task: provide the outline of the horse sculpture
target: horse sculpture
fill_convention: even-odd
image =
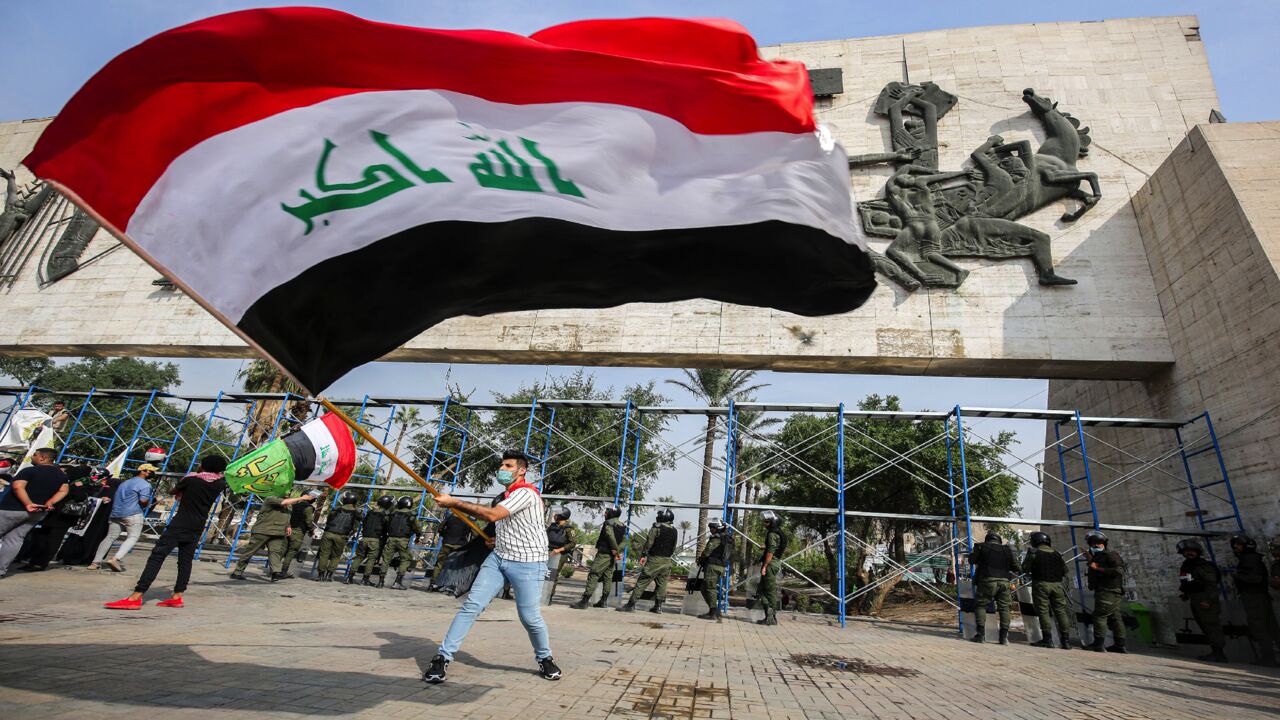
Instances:
[[[878,270],[911,291],[923,285],[956,288],[968,274],[947,257],[982,257],[996,259],[1019,257],[1031,258],[1042,285],[1072,285],[1077,281],[1057,275],[1053,268],[1049,235],[1013,221],[1061,199],[1078,201],[1080,206],[1063,214],[1063,222],[1074,222],[1098,202],[1101,194],[1096,173],[1077,171],[1076,161],[1088,154],[1089,130],[1050,101],[1027,88],[1022,98],[1046,129],[1046,139],[1033,153],[1030,141],[1007,142],[995,135],[971,154],[972,167],[950,173],[911,164],[900,167],[886,185],[886,198],[858,204],[860,214],[868,234],[894,238],[884,256],[875,256]],[[1082,191],[1080,183],[1087,183],[1091,192]]]

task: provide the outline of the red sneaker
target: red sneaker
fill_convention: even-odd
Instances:
[[[156,603],[157,607],[178,608],[184,608],[183,598],[170,598]]]
[[[141,608],[143,604],[142,599],[132,600],[127,598],[111,602],[104,603],[104,608],[122,610],[136,610]]]

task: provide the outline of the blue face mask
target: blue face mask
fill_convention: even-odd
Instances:
[[[504,485],[510,485],[515,480],[515,476],[513,472],[506,470],[499,470],[497,473],[497,480]]]
[[[1095,554],[1099,554],[1105,552],[1105,547],[1090,547],[1090,551]]]

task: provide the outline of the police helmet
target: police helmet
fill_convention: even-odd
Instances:
[[[1183,539],[1176,544],[1176,552],[1181,555],[1187,551],[1195,551],[1198,555],[1203,556],[1204,552],[1203,547],[1197,539]]]
[[[1032,546],[1047,545],[1051,545],[1051,539],[1046,533],[1038,531],[1032,533],[1030,537],[1030,542]]]
[[[983,541],[990,543],[1002,544],[1003,541],[1000,535],[994,532],[988,532],[985,537]]]
[[[553,510],[553,520],[560,521],[568,521],[571,517],[571,512],[569,508],[564,506],[559,506]]]
[[[779,516],[773,510],[764,510],[761,515],[762,519],[770,529],[776,529],[779,525],[781,521]]]
[[[725,531],[726,527],[719,519],[711,519],[708,524],[708,529],[712,535],[719,535]]]
[[[396,502],[396,507],[399,509],[407,509],[411,507],[413,503],[412,499],[408,496],[400,496]]]
[[[1234,549],[1237,546],[1241,546],[1247,551],[1256,551],[1257,547],[1257,542],[1248,536],[1240,535],[1231,537],[1230,544]]]
[[[354,504],[357,499],[356,494],[350,491],[346,491],[341,494],[340,500],[341,504]]]
[[[1109,541],[1106,535],[1102,532],[1097,530],[1092,530],[1085,537],[1086,545],[1091,546],[1095,544],[1102,544],[1104,547],[1108,546]]]
[[[621,508],[615,505],[606,505],[604,511],[604,516],[606,520],[620,517],[621,513]]]
[[[376,501],[378,506],[382,508],[391,508],[394,502],[391,496],[387,495],[382,495]]]
[[[666,508],[658,509],[657,516],[657,522],[662,523],[671,523],[674,519],[674,514],[672,510]]]
[[[108,467],[101,466],[97,466],[90,469],[89,477],[96,482],[104,482],[114,476]]]

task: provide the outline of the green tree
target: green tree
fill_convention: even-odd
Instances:
[[[9,356],[0,356],[0,373],[14,379],[21,385],[42,385],[41,380],[45,374],[55,366],[51,359],[42,357],[36,358]]]
[[[688,531],[693,528],[693,522],[686,520],[681,520],[678,524],[681,534],[681,546],[683,547],[686,541]]]
[[[680,387],[707,406],[720,407],[728,405],[730,401],[746,398],[757,390],[764,388],[767,384],[750,384],[757,371],[711,368],[707,369],[684,370],[685,380],[666,380],[667,383]],[[699,502],[703,505],[709,504],[715,441],[718,433],[718,415],[707,414]],[[699,509],[697,552],[701,552],[706,543],[708,510],[704,507]]]
[[[399,427],[394,445],[391,453],[399,458],[400,449],[405,436],[425,424],[419,409],[415,407],[401,407],[394,413],[394,421]],[[394,477],[396,467],[393,465],[389,474]]]
[[[521,386],[511,394],[494,393],[496,403],[524,406],[497,410],[485,422],[474,416],[459,482],[477,491],[487,490],[492,484],[502,448],[524,448],[529,415],[528,407],[535,398],[544,399],[592,401],[623,399],[632,401],[635,406],[658,405],[667,399],[655,391],[653,382],[628,386],[620,395],[612,387],[598,387],[592,374],[580,370]],[[588,406],[557,408],[543,493],[613,497],[617,479],[617,463],[622,447],[622,422],[624,411],[620,409]],[[673,465],[671,455],[660,450],[655,436],[666,426],[668,415],[644,416],[635,499],[642,499],[660,471]],[[420,462],[429,457],[435,433],[431,428],[414,435],[411,446]],[[545,415],[540,413],[534,425],[530,451],[542,451],[541,438],[545,437]],[[459,433],[451,433],[441,439],[441,451],[456,452]],[[628,478],[624,483],[624,495],[629,495]],[[635,446],[628,444],[628,459]],[[632,428],[637,421],[633,413]]]
[[[925,421],[848,418],[846,424],[845,473],[845,510],[918,515],[950,515],[946,446],[940,439],[910,455],[910,460],[885,466],[900,453],[907,453],[945,433],[943,421]],[[832,508],[838,506],[834,484],[837,477],[835,415],[795,414],[786,421],[776,437],[779,447],[774,460],[776,486],[766,494],[766,501],[772,504]],[[1004,470],[998,455],[1012,443],[1012,433],[1002,433],[991,446],[966,438],[966,460],[970,478],[985,479],[970,486],[970,506],[972,514],[1005,515],[1015,508],[1018,479]],[[848,531],[868,546],[886,544],[895,563],[906,563],[906,535],[939,529],[934,523],[896,518],[856,518],[849,521]],[[829,515],[796,514],[789,518],[798,539],[826,538],[837,531],[837,518]],[[877,579],[877,573],[893,573],[892,568],[863,570],[867,550],[862,544],[849,541],[847,557],[848,579],[860,586]],[[894,577],[863,597],[857,609],[865,613],[876,613],[898,580]],[[839,594],[835,537],[822,542],[832,592]],[[861,410],[900,411],[898,397],[870,395],[859,404]]]

